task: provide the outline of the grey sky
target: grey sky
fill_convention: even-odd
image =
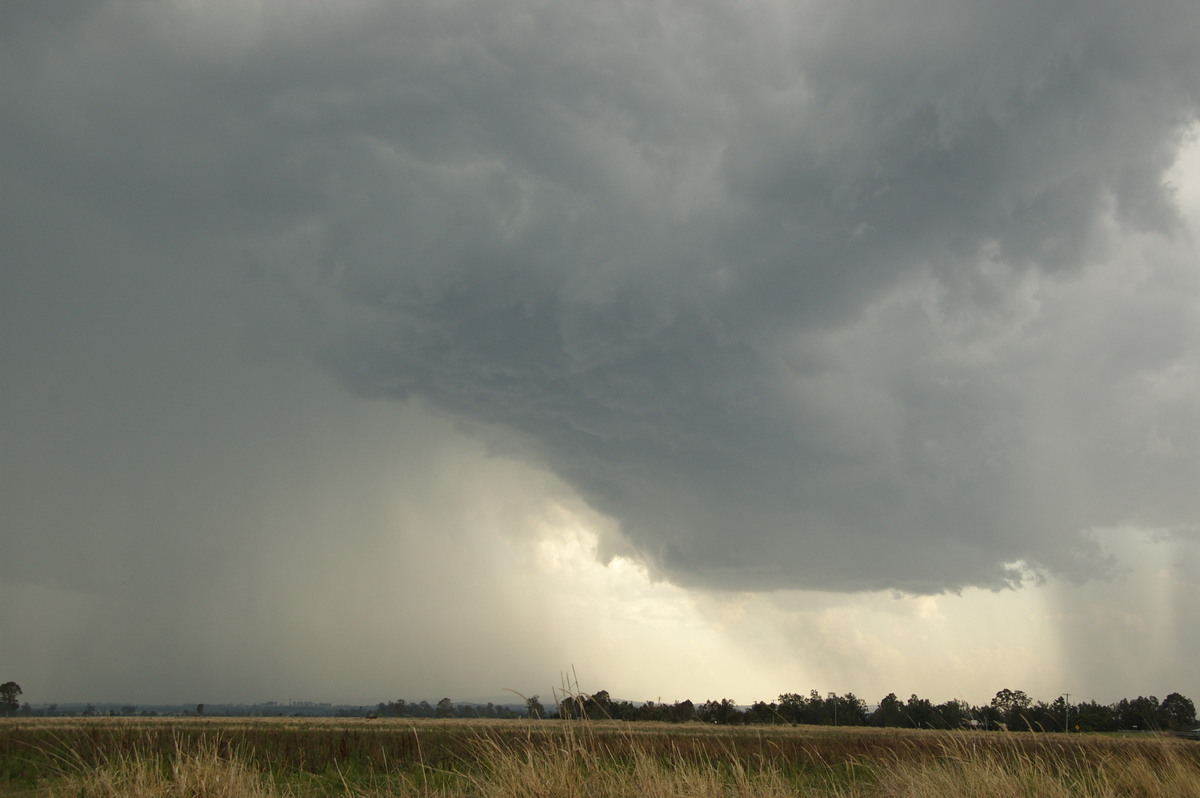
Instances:
[[[632,563],[703,603],[789,590],[933,595],[1038,583],[1095,584],[1140,572],[1115,529],[1190,563],[1200,524],[1200,318],[1193,224],[1173,185],[1200,106],[1200,10],[1193,2],[1118,3],[905,2],[713,3],[5,3],[0,9],[0,281],[0,526],[5,538],[0,583],[14,600],[45,602],[12,625],[63,691],[104,690],[55,654],[82,640],[112,680],[136,656],[164,663],[114,690],[171,692],[170,669],[193,690],[262,690],[310,644],[411,658],[404,678],[433,690],[468,648],[453,630],[483,645],[524,647],[495,662],[513,680],[536,661],[576,658],[567,621],[559,634],[513,618],[545,603],[521,585],[517,552],[537,551],[544,519],[563,507],[587,524],[599,563]],[[290,688],[316,692],[341,660],[318,658]],[[390,690],[383,666],[361,673],[364,690]],[[1179,626],[1181,657],[1200,648]],[[1185,580],[1174,601],[1197,599]],[[480,678],[466,665],[455,686]]]

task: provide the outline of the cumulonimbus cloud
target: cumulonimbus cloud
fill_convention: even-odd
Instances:
[[[1031,567],[1080,577],[1104,572],[1106,558],[1087,530],[1123,522],[1174,528],[1196,523],[1198,461],[1196,280],[1183,265],[1189,251],[1165,176],[1197,112],[1200,60],[1193,42],[1200,15],[1194,3],[1156,4],[1153,9],[912,1],[896,3],[570,5],[524,2],[356,7],[343,18],[255,24],[218,48],[180,47],[165,77],[124,70],[130,82],[96,118],[132,168],[81,158],[94,178],[135,186],[138,173],[187,182],[192,226],[228,236],[267,286],[285,286],[307,315],[292,329],[349,388],[369,395],[420,399],[450,416],[483,424],[516,453],[550,469],[620,524],[629,548],[675,582],[714,587],[939,590],[1010,584]],[[161,13],[132,38],[141,47],[175,40],[183,29]],[[170,192],[137,211],[153,219]]]
[[[389,80],[379,94],[354,83],[329,90],[360,120],[373,108],[378,124],[339,135],[327,176],[354,174],[352,194],[330,182],[322,264],[343,314],[323,359],[356,391],[422,398],[450,414],[493,424],[617,520],[639,554],[676,581],[722,587],[938,590],[1011,583],[1028,567],[1081,576],[1104,571],[1105,557],[1086,531],[1111,523],[1194,523],[1198,507],[1173,489],[1196,472],[1192,409],[1153,391],[1147,381],[1176,381],[1197,355],[1197,328],[1176,291],[1195,289],[1168,253],[1181,224],[1163,178],[1196,111],[1197,60],[1180,32],[1196,21],[1187,6],[1159,9],[1152,22],[1113,12],[1094,16],[980,3],[960,8],[913,2],[881,24],[869,4],[813,5],[796,13],[762,5],[734,19],[714,9],[648,8],[480,14],[467,33],[447,15],[431,13],[429,35],[368,62]],[[1129,359],[1113,356],[1107,330],[1134,332]],[[1169,429],[1170,463],[1139,444]],[[1166,257],[1139,273],[1136,238]]]

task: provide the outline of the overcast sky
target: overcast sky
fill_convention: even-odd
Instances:
[[[636,700],[766,699],[811,689],[985,702],[1000,688],[1102,701],[1176,691],[1200,700],[1200,324],[1200,4],[1182,1],[840,0],[717,2],[87,0],[5,0],[0,22],[0,679],[20,682],[29,701],[346,701],[496,697],[506,688],[547,696],[573,666],[583,689]]]

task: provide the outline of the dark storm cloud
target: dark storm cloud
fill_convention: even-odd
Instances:
[[[1018,580],[1014,563],[1080,576],[1104,571],[1104,553],[1085,532],[1098,524],[1193,524],[1200,509],[1185,489],[1197,474],[1196,409],[1183,397],[1153,387],[1196,358],[1195,286],[1170,258],[1180,222],[1163,177],[1197,108],[1199,10],[1192,4],[858,2],[796,5],[448,3],[243,9],[124,3],[91,6],[57,27],[32,18],[4,56],[5,178],[30,203],[50,193],[148,238],[168,269],[225,258],[249,304],[279,295],[260,327],[313,352],[345,385],[365,395],[420,399],[562,477],[598,509],[618,519],[631,549],[677,582],[719,587],[941,590]],[[1153,239],[1164,253],[1124,307],[1102,276],[1127,260],[1126,237]]]

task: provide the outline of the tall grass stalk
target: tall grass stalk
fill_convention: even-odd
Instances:
[[[106,735],[103,724],[84,725],[78,734],[62,728],[41,740],[55,750],[41,760],[37,786],[0,783],[0,797],[37,795],[52,798],[195,798],[245,796],[268,798],[405,798],[523,798],[569,796],[661,798],[774,798],[791,794],[824,798],[893,798],[1057,796],[1200,796],[1200,744],[1149,735],[1133,739],[1016,733],[716,729],[699,725],[657,726],[604,721],[496,723],[364,724],[349,728],[297,724],[259,727],[209,725],[144,727],[137,733],[125,728]],[[0,758],[19,750],[13,728],[0,725]]]
[[[1046,744],[1036,747],[1023,745],[1024,740],[1002,739],[1000,744],[977,745],[972,738],[959,737],[945,740],[942,756],[911,758],[894,755],[884,762],[875,792],[864,793],[892,798],[931,798],[950,794],[967,798],[1008,798],[1012,796],[1032,796],[1054,798],[1137,796],[1141,798],[1176,798],[1180,796],[1200,796],[1200,760],[1196,747],[1163,738],[1150,739],[1139,744],[1111,745],[1109,739],[1073,741],[1068,744]]]
[[[157,754],[137,750],[119,753],[99,763],[74,769],[59,784],[46,791],[51,798],[74,796],[81,798],[273,798],[280,795],[267,775],[254,768],[240,755],[222,753],[219,739],[213,737],[191,750],[178,747],[169,760]]]

